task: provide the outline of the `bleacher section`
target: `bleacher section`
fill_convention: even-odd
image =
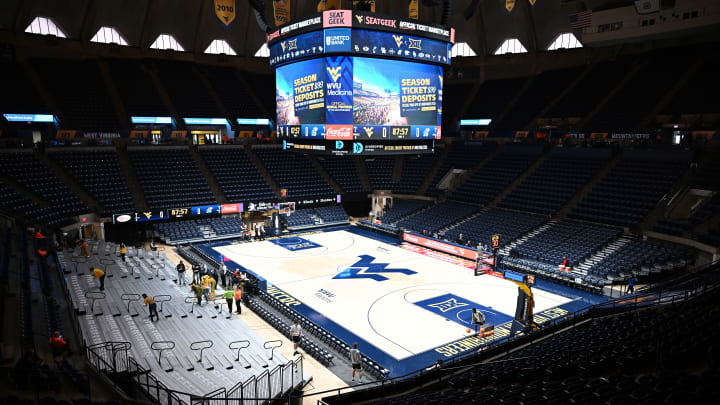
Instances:
[[[231,116],[241,118],[263,118],[263,114],[259,108],[252,100],[246,88],[242,85],[237,77],[238,72],[234,68],[229,68],[210,66],[199,66],[198,69],[204,72],[214,91]]]
[[[25,113],[29,112],[44,113],[49,113],[49,110],[35,89],[22,66],[13,61],[9,61],[4,58],[0,62],[0,86],[6,94],[11,94],[13,97],[0,97],[0,107],[3,113]]]
[[[135,207],[125,179],[122,173],[114,147],[82,151],[50,151],[52,158],[56,161],[87,191],[103,206],[105,216],[121,213],[133,212]]]
[[[116,83],[116,88],[123,104],[129,116],[170,116],[170,114],[160,98],[156,89],[147,65],[141,62],[135,61],[127,61],[111,59],[107,61],[112,77]]]
[[[318,160],[322,166],[328,173],[340,186],[345,193],[361,192],[363,189],[361,181],[359,177],[355,163],[352,157],[342,156],[331,156],[319,156]]]
[[[426,192],[427,195],[436,196],[441,192],[437,188],[438,184],[448,172],[451,169],[469,169],[478,164],[497,148],[496,143],[455,143],[451,144],[447,157],[437,171]]]
[[[610,149],[564,148],[554,148],[548,158],[544,161],[520,184],[497,205],[497,206],[545,214],[553,214],[558,210],[579,190],[583,187],[611,155]]]
[[[427,207],[431,204],[431,201],[423,200],[415,200],[393,199],[393,206],[383,215],[380,218],[384,224],[392,224],[403,218]]]
[[[475,98],[471,103],[465,116],[469,117],[490,118],[494,119],[502,112],[505,107],[513,98],[528,79],[526,78],[512,78],[510,79],[503,79],[486,81],[481,85]]]
[[[595,258],[594,263],[587,271],[590,275],[611,280],[626,279],[632,275],[645,276],[684,267],[689,263],[694,261],[695,253],[692,249],[677,245],[634,238],[616,250],[606,256]]]
[[[75,61],[52,59],[31,59],[32,64],[43,81],[63,115],[61,125],[66,129],[93,131],[104,131],[117,132],[121,127],[118,117],[113,106],[104,81],[99,69],[97,61]]]
[[[128,153],[134,166],[142,189],[150,209],[164,209],[204,205],[217,204],[211,191],[196,163],[191,156],[187,147],[128,147]]]
[[[443,202],[435,205],[426,210],[421,211],[402,220],[397,223],[398,227],[419,232],[426,231],[431,233],[435,233],[448,226],[468,216],[479,208],[469,205],[453,202]]]
[[[281,188],[288,190],[288,197],[296,198],[300,197],[327,196],[335,194],[332,188],[317,171],[305,155],[293,153],[288,153],[278,148],[258,148],[253,150],[262,161],[265,167]]]
[[[100,242],[91,244],[92,253],[87,263],[79,266],[78,270],[66,276],[70,290],[70,296],[78,317],[85,343],[93,354],[103,359],[112,350],[111,360],[116,352],[126,352],[134,359],[128,363],[110,361],[113,367],[122,371],[131,365],[148,370],[168,388],[184,393],[203,395],[222,388],[232,392],[237,383],[254,381],[256,376],[270,372],[276,379],[278,368],[288,367],[290,363],[279,353],[270,356],[270,350],[265,349],[263,340],[238,318],[228,312],[222,297],[209,304],[195,303],[188,287],[176,285],[177,273],[174,265],[161,254],[157,257],[129,247],[126,264],[115,258],[116,244]],[[160,318],[156,321],[149,321],[147,307],[143,306],[139,296],[144,293],[153,296],[158,306]],[[105,291],[98,291],[96,280],[87,273],[90,266],[106,268]],[[274,382],[280,384],[272,389],[273,396],[291,388],[291,376],[287,375]],[[63,251],[60,259],[66,268],[78,251]],[[303,380],[302,368],[292,367],[295,374],[293,381],[297,383]],[[89,362],[96,365],[94,357]],[[107,342],[115,342],[111,348]]]
[[[563,220],[555,222],[551,222],[551,226],[514,248],[520,258],[532,260],[556,266],[563,262],[563,257],[567,257],[568,266],[574,267],[594,253],[598,251],[614,239],[620,236],[621,232],[620,228],[614,228],[576,221]]]
[[[669,190],[678,178],[689,166],[692,154],[688,151],[677,150],[671,151],[628,150],[622,155],[621,160],[592,190],[568,216],[574,218],[621,226],[630,226],[641,222],[649,212]]]
[[[364,160],[371,185],[374,190],[389,190],[393,188],[392,178],[394,167],[395,157],[379,157],[367,158]]]
[[[584,67],[547,71],[540,74],[534,78],[532,83],[522,95],[513,107],[495,127],[497,130],[506,131],[510,131],[524,129],[529,125],[533,124],[531,121],[567,87],[583,71]]]
[[[470,177],[467,181],[462,184],[450,195],[451,199],[469,203],[485,205],[490,202],[539,158],[543,150],[542,145],[532,144],[505,144],[494,158],[488,162]]]
[[[609,90],[615,87],[622,79],[626,75],[635,59],[635,57],[632,56],[628,57],[621,57],[614,61],[600,62],[593,66],[591,72],[586,75],[578,84],[563,97],[544,115],[544,118],[561,118],[582,117],[594,108],[597,102],[603,98]]]
[[[365,403],[371,404],[414,405],[445,403],[471,403],[480,397],[483,402],[535,404],[565,404],[569,403],[600,404],[653,403],[678,404],[700,402],[718,393],[714,382],[720,375],[713,365],[720,352],[715,336],[718,332],[719,310],[707,311],[718,296],[717,289],[710,289],[707,294],[673,305],[665,305],[604,317],[595,317],[541,339],[529,337],[524,341],[528,344],[513,349],[510,353],[501,353],[504,347],[491,350],[459,375],[447,376],[430,388]],[[323,398],[328,404],[353,403],[348,397]],[[698,324],[701,331],[688,338],[687,326]]]
[[[163,84],[164,88],[181,117],[209,118],[218,117],[218,106],[209,94],[205,85],[200,79],[193,64],[181,62],[176,62],[156,61],[158,69],[158,76]]]
[[[421,155],[415,156],[411,155],[403,156],[403,162],[400,180],[393,185],[392,192],[400,194],[418,194],[419,188],[423,181],[427,176],[429,171],[433,164],[435,157],[432,155]]]
[[[298,209],[290,215],[283,215],[289,230],[297,230],[321,226],[337,224],[348,224],[348,215],[342,206],[329,206],[303,209]]]
[[[248,156],[243,147],[219,147],[210,146],[198,148],[208,167],[217,181],[228,200],[232,202],[242,202],[255,199],[262,200],[271,200],[275,198],[275,194],[255,165]]]
[[[694,58],[687,58],[680,49],[663,49],[663,50],[650,55],[640,62],[643,66],[604,106],[584,127],[591,130],[596,129],[619,131],[632,130],[638,127],[656,103],[654,101],[661,99],[676,82],[666,78],[670,77],[680,78],[690,65],[694,62]],[[668,58],[669,53],[674,54],[676,57]]]
[[[23,214],[53,226],[67,225],[71,221],[69,217],[89,212],[88,207],[73,194],[64,183],[59,180],[29,149],[20,151],[0,151],[0,172],[26,189],[38,194],[49,203],[47,208],[31,210]]]
[[[492,235],[501,235],[500,246],[501,247],[513,241],[519,237],[529,232],[547,220],[544,216],[500,209],[490,209],[479,213],[467,220],[454,225],[445,231],[444,238],[450,241],[455,241],[462,232],[463,238],[468,241],[469,246],[475,247],[479,244],[490,245]]]

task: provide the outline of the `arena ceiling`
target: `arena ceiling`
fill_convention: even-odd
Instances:
[[[83,42],[90,41],[101,26],[114,27],[132,47],[148,48],[160,34],[170,34],[189,52],[202,53],[214,39],[225,39],[238,55],[253,56],[265,39],[264,32],[260,29],[248,0],[236,0],[236,18],[227,31],[215,14],[214,0],[1,0],[0,5],[0,30],[22,35],[29,24],[38,16],[51,18],[68,38]],[[571,32],[568,15],[589,6],[599,8],[610,5],[629,4],[631,0],[537,0],[532,7],[528,0],[516,0],[511,14],[505,9],[505,0],[454,0],[449,24],[456,29],[456,42],[466,42],[479,54],[491,54],[508,38],[517,38],[529,51],[544,49],[561,33]],[[400,16],[407,16],[407,2],[403,0],[376,0],[376,13]],[[316,0],[291,0],[291,15],[294,20],[315,12]],[[420,0],[420,21],[440,23],[444,6],[427,7]],[[470,4],[475,2],[480,3],[471,19],[466,19],[463,15]],[[272,0],[264,0],[267,21],[272,22]],[[351,8],[351,0],[343,0],[343,8]]]

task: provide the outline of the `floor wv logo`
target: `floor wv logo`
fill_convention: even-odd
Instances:
[[[381,274],[395,273],[399,273],[407,275],[412,275],[418,273],[408,269],[400,269],[386,268],[390,263],[380,263],[374,262],[375,257],[368,255],[361,255],[359,261],[339,272],[333,279],[356,279],[365,278],[372,279],[376,281],[384,281],[389,279]]]

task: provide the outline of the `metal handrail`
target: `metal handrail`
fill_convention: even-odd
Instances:
[[[190,345],[190,349],[194,351],[200,350],[198,351],[200,351],[198,363],[201,363],[203,358],[203,352],[207,349],[213,347],[214,343],[212,340],[203,340],[201,341],[196,341],[191,343]],[[207,346],[199,347],[201,346],[197,346],[201,344],[205,344]]]
[[[199,301],[200,300],[196,297],[185,297],[184,302],[187,303],[192,303],[190,313],[193,313],[195,304],[197,304]]]
[[[153,263],[150,265],[151,269],[157,270],[156,271],[156,277],[160,277],[159,273],[160,269],[164,267],[164,266],[158,263]],[[148,277],[148,279],[152,279],[152,277]]]
[[[131,301],[137,301],[141,299],[141,295],[137,294],[122,294],[120,298],[123,300],[127,301],[127,310],[129,314],[130,305]]]
[[[153,299],[156,303],[160,303],[160,305],[159,312],[163,312],[163,303],[171,301],[172,297],[169,295],[157,295],[153,297]]]
[[[95,313],[94,312],[94,304],[96,300],[106,299],[106,296],[105,292],[101,291],[86,291],[84,295],[86,299],[92,300],[91,301],[91,312]]]
[[[108,272],[109,266],[116,264],[114,260],[102,258],[99,261],[100,264],[104,266],[104,271],[107,277],[113,277],[114,275]]]
[[[175,348],[175,341],[156,341],[151,343],[150,347],[151,349],[159,352],[158,359],[157,358],[158,365],[161,365],[161,358],[164,351],[171,350]]]
[[[248,340],[241,340],[237,341],[234,341],[229,343],[228,347],[231,351],[237,349],[236,361],[238,361],[239,363],[240,351],[241,349],[246,348],[250,346],[250,341]],[[234,347],[232,346],[235,344],[237,343],[246,343],[246,346]]]
[[[274,354],[274,350],[277,348],[281,347],[283,344],[282,340],[272,340],[264,342],[263,346],[265,349],[269,349],[271,350],[269,360],[273,360]],[[269,346],[267,345],[272,343],[278,343],[277,345],[273,346]]]

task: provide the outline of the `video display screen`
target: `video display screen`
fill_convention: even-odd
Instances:
[[[442,109],[442,66],[392,60],[345,56],[338,56],[307,60],[280,67],[276,71],[276,95],[278,132],[281,137],[338,140],[364,139],[370,140],[417,139],[439,139]]]

